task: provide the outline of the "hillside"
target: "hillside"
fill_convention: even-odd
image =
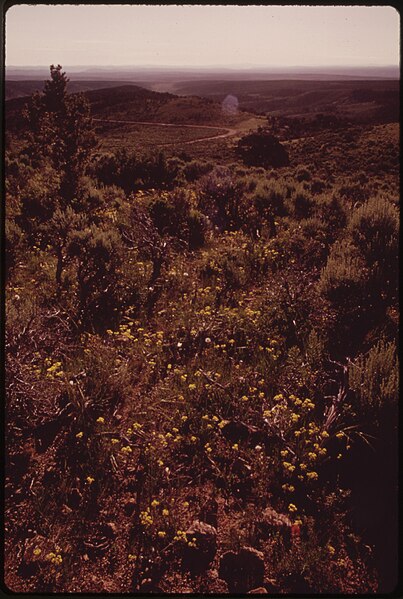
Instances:
[[[211,99],[194,96],[183,97],[168,93],[161,93],[153,91],[134,85],[125,85],[92,90],[83,92],[90,104],[93,117],[98,120],[145,121],[149,122],[194,125],[209,125],[219,127],[229,127],[244,120],[249,115],[228,115],[222,108],[221,103]],[[19,97],[8,100],[5,104],[5,110],[8,132],[17,133],[23,129],[23,123],[21,117],[23,109],[30,97]],[[106,122],[99,124],[101,135],[103,134],[105,126],[109,131],[110,127]],[[120,127],[124,133],[125,128],[123,123]]]
[[[170,89],[176,94],[195,94],[221,102],[227,94],[236,95],[241,109],[253,112],[298,116],[321,112],[347,116],[358,121],[375,121],[381,118],[386,122],[397,120],[399,113],[399,80],[376,80],[324,81],[289,79],[291,80],[249,81],[192,81],[176,82]]]
[[[115,119],[163,122],[172,123],[203,124],[221,125],[225,123],[234,121],[223,112],[220,102],[211,99],[194,96],[181,97],[173,94],[154,92],[138,86],[126,85],[108,89],[104,89],[89,91],[86,95],[90,103],[93,115],[97,117],[101,116],[106,118]]]
[[[64,95],[65,75],[56,67],[40,112],[6,150],[6,353],[5,584],[14,593],[182,594],[295,596],[389,594],[398,580],[398,367],[399,121],[348,122],[350,106],[376,103],[386,87],[337,88],[287,82],[269,97],[285,107],[276,120],[245,114],[223,117],[220,98],[229,90],[220,84],[214,100],[155,92],[132,85],[87,92],[84,97]],[[317,114],[331,98],[339,120]],[[211,136],[209,125],[228,132],[232,118],[235,133]],[[26,100],[18,98],[8,103],[16,115]],[[152,126],[118,121],[144,119]],[[258,92],[254,82],[245,96]],[[258,93],[268,94],[267,81]]]
[[[5,85],[5,100],[28,96],[36,91],[42,91],[43,87],[44,81],[40,79],[30,79],[14,81],[6,78]],[[71,93],[85,92],[90,90],[114,87],[125,83],[114,80],[110,81],[96,80],[71,80],[68,84],[68,92]]]

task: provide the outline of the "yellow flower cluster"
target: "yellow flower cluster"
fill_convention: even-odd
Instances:
[[[51,358],[45,358],[46,373],[46,377],[49,378],[53,379],[63,377],[64,373],[61,367],[62,367],[62,363],[59,361],[57,361],[53,363],[52,362]]]
[[[60,565],[63,561],[61,554],[52,552],[51,552],[46,555],[46,559],[55,565]]]
[[[173,540],[186,543],[189,547],[197,547],[196,541],[196,537],[193,537],[189,540],[186,532],[181,530],[177,530]]]
[[[147,508],[147,510],[143,511],[140,512],[140,521],[142,525],[147,527],[152,525],[154,521],[150,513],[150,508]]]

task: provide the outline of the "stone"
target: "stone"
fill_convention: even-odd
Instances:
[[[81,502],[82,498],[82,494],[79,490],[78,488],[72,488],[69,494],[66,502],[68,506],[72,509],[77,509],[79,506]]]
[[[229,441],[233,442],[233,443],[245,440],[249,437],[250,431],[249,427],[245,424],[241,422],[231,420],[224,425],[221,430],[222,435]]]
[[[248,594],[267,594],[268,592],[266,588],[264,587],[258,587],[256,588],[249,591],[248,590]]]
[[[278,512],[272,508],[269,507],[264,510],[257,523],[257,528],[263,536],[269,536],[273,534],[280,533],[285,541],[289,544],[291,537],[292,523],[290,519],[287,515]]]
[[[278,528],[285,526],[290,528],[292,524],[290,519],[287,515],[277,512],[272,508],[269,507],[264,510],[262,516],[264,521],[271,526]]]
[[[131,516],[134,514],[136,507],[136,500],[133,498],[129,498],[124,504],[124,510],[126,515]]]
[[[232,551],[226,552],[221,558],[219,568],[219,576],[227,582],[229,593],[246,593],[252,589],[257,588],[263,585],[265,568],[264,563],[264,556],[261,552],[251,547],[244,546],[236,553]]]
[[[105,535],[111,538],[112,538],[116,537],[118,530],[118,528],[116,524],[112,522],[107,522],[104,527]]]
[[[215,557],[217,549],[217,532],[216,528],[209,524],[199,520],[195,520],[189,528],[185,531],[188,541],[182,548],[182,562],[183,568],[195,574],[203,571],[207,569]],[[195,546],[189,545],[189,543],[194,543]]]
[[[203,504],[199,514],[199,520],[205,522],[216,528],[218,523],[218,503],[214,498],[210,498]]]

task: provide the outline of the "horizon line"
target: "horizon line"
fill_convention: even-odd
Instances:
[[[228,65],[224,64],[216,65],[176,65],[138,64],[71,64],[61,68],[150,68],[173,69],[240,69],[265,69],[272,70],[295,69],[299,70],[306,69],[342,69],[347,68],[351,69],[370,68],[393,68],[400,69],[400,64],[367,64],[363,65],[351,64],[308,65],[283,65],[279,66],[255,64],[244,64]],[[22,65],[5,65],[6,68],[34,68],[36,69],[43,68],[49,69],[49,64],[33,65],[28,64]]]

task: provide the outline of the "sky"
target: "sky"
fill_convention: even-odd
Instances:
[[[143,5],[29,5],[20,4],[10,7],[6,14],[6,66],[47,66],[52,63],[66,66],[166,66],[265,67],[382,66],[399,64],[400,15],[394,8],[386,6],[331,6]]]

